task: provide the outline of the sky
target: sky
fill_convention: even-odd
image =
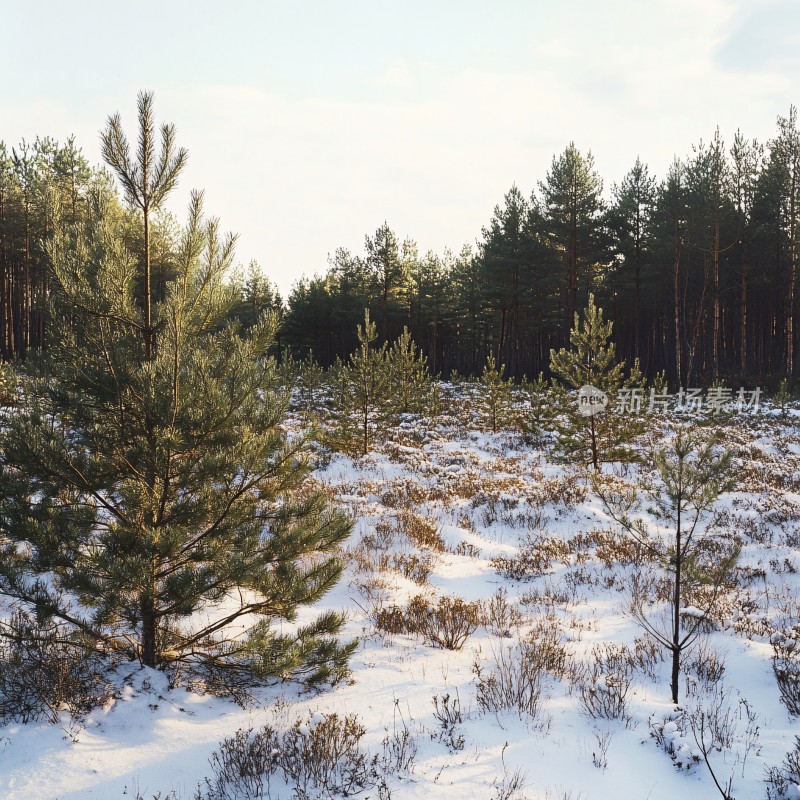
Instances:
[[[592,151],[607,194],[639,157],[661,178],[675,156],[683,157],[718,128],[729,143],[737,129],[764,142],[774,135],[776,119],[800,101],[800,2],[789,0],[621,0],[504,1],[269,0],[137,0],[136,4],[91,0],[0,0],[3,46],[0,50],[0,138],[10,146],[43,135],[63,141],[73,133],[91,163],[100,163],[99,133],[109,114],[119,111],[130,137],[135,139],[136,95],[141,90],[154,90],[158,120],[173,123],[191,159],[167,207],[182,218],[191,188],[205,189],[207,210],[238,235],[237,260],[245,265],[254,258],[286,297],[299,277],[326,272],[328,255],[340,246],[361,253],[364,239],[386,221],[401,238],[414,238],[421,252],[474,244],[512,183],[529,194],[546,175],[553,158],[573,140],[582,152]]]

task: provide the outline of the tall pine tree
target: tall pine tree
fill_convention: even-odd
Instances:
[[[55,285],[53,321],[62,323],[38,378],[29,384],[24,406],[3,431],[0,467],[0,515],[3,521],[0,558],[0,591],[16,603],[87,637],[107,652],[120,652],[158,669],[180,661],[202,668],[270,675],[304,674],[313,681],[342,672],[351,647],[341,647],[333,637],[342,621],[330,612],[292,634],[278,635],[273,622],[294,619],[298,607],[316,602],[337,582],[342,569],[335,550],[350,531],[349,521],[304,485],[311,467],[306,437],[287,438],[282,428],[289,396],[274,388],[274,364],[266,355],[274,337],[275,319],[263,317],[245,337],[225,322],[237,297],[224,277],[233,257],[234,237],[221,237],[217,221],[203,219],[201,195],[195,193],[175,259],[176,273],[161,301],[148,293],[148,254],[128,251],[121,233],[123,213],[114,195],[97,190],[86,222],[57,231],[49,251]],[[173,130],[162,127],[162,156],[154,158],[151,98],[141,95],[138,153],[131,154],[117,117],[112,118],[106,137],[106,154],[119,174],[142,225],[176,180],[183,161],[172,152]]]

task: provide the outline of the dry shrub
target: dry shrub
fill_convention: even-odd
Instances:
[[[562,679],[568,670],[568,658],[566,649],[562,641],[561,630],[555,614],[549,614],[537,619],[534,623],[531,632],[527,635],[526,643],[529,647],[528,656],[539,668],[557,678]]]
[[[598,675],[583,681],[579,685],[579,698],[582,709],[590,718],[620,719],[628,723],[631,718],[627,711],[627,703],[626,698],[630,685],[630,679],[617,675]]]
[[[602,562],[605,567],[611,568],[619,564],[635,565],[654,560],[655,555],[630,536],[611,531],[598,530],[591,533],[595,543],[595,554],[598,560]]]
[[[797,798],[797,788],[800,784],[800,737],[796,736],[793,749],[787,753],[782,764],[778,767],[773,767],[768,770],[766,781],[768,785],[767,792],[767,800],[783,800],[783,798]]]
[[[411,511],[403,510],[398,517],[398,528],[413,544],[440,552],[445,551],[445,545],[435,524],[429,520]]]
[[[550,522],[550,517],[541,509],[531,509],[526,506],[509,510],[501,510],[496,518],[506,527],[514,529],[523,529],[529,532],[543,531]]]
[[[435,646],[451,650],[460,650],[469,636],[476,630],[481,620],[481,604],[477,602],[467,602],[460,598],[441,597],[436,605],[431,605],[422,595],[416,595],[405,608],[394,606],[383,609],[378,613],[376,624],[379,629],[391,634],[404,634],[421,635],[429,643]]]
[[[41,720],[56,724],[62,711],[67,711],[73,719],[78,719],[108,700],[113,695],[113,688],[107,674],[109,666],[91,645],[74,632],[57,625],[39,625],[22,613],[14,612],[0,641],[0,721],[24,723]]]
[[[492,658],[488,667],[476,660],[472,667],[477,680],[477,702],[482,711],[514,710],[521,714],[526,714],[535,719],[539,717],[541,709],[543,680],[547,674],[562,679],[568,668],[566,649],[561,641],[560,632],[556,619],[551,616],[539,618],[534,624],[532,631],[525,641],[510,646],[500,645],[496,650],[492,648]]]
[[[637,603],[642,595],[646,596],[650,602],[661,603],[671,603],[674,596],[674,590],[672,576],[668,574],[654,574],[651,572],[646,575],[647,587],[634,581],[632,583],[632,593]],[[688,592],[688,587],[684,587],[684,591]]]
[[[532,493],[528,491],[528,502],[533,506],[555,505],[560,504],[566,507],[574,506],[584,501],[587,495],[587,487],[577,472],[565,475],[541,480],[535,485]]]
[[[519,610],[508,601],[507,591],[501,587],[489,600],[484,602],[482,608],[482,623],[492,634],[503,637],[510,637],[512,628],[520,626],[525,619]]]
[[[389,566],[393,569],[397,570],[407,578],[420,585],[426,585],[435,565],[435,560],[429,552],[421,553],[393,553],[390,558],[389,562]]]
[[[692,675],[704,686],[706,690],[710,690],[720,682],[726,670],[724,658],[705,638],[700,638],[684,662],[683,668],[687,676]]]
[[[772,636],[773,658],[773,669],[781,696],[782,701],[792,716],[800,716],[800,645],[794,635],[776,633]]]
[[[295,792],[300,800],[319,796],[326,797],[337,794],[348,796],[375,785],[377,777],[374,764],[360,747],[360,741],[366,731],[355,715],[348,715],[340,719],[335,713],[323,717],[316,725],[313,718],[303,723],[298,719],[284,736],[281,744],[278,763],[286,778],[294,783]]]
[[[712,527],[716,529],[732,532],[737,536],[745,536],[755,543],[766,545],[772,545],[774,540],[774,532],[762,519],[748,514],[735,512],[730,509],[724,508],[714,511]],[[734,506],[742,499],[734,498]]]
[[[456,555],[468,557],[472,559],[476,559],[480,557],[481,552],[480,548],[467,541],[463,540],[453,549],[454,554]]]
[[[384,489],[380,495],[382,504],[387,507],[392,508],[409,509],[438,498],[441,492],[424,486],[416,481],[404,479],[392,483],[389,487]]]
[[[538,607],[553,611],[560,607],[566,610],[570,606],[576,602],[578,596],[577,584],[572,582],[571,578],[575,576],[577,571],[573,570],[565,574],[563,581],[545,580],[542,585],[530,589],[523,593],[520,599],[520,605]]]
[[[361,540],[358,546],[347,549],[346,554],[352,561],[355,567],[356,573],[370,573],[383,572],[390,568],[390,557],[386,550],[374,545],[374,541],[367,537]]]
[[[632,676],[635,666],[635,658],[633,653],[626,645],[609,642],[603,642],[593,645],[591,653],[591,658],[596,674],[610,674],[624,676],[628,678]]]
[[[651,679],[655,681],[658,677],[656,667],[665,660],[666,656],[664,648],[650,635],[635,638],[633,652],[634,665],[637,670]]]
[[[476,492],[476,483],[478,479],[477,475],[468,470],[466,474],[460,473],[452,475],[448,475],[447,482],[447,492],[450,498],[468,499],[472,499]]]
[[[278,771],[278,757],[280,753],[280,738],[271,726],[265,726],[259,731],[255,732],[251,729],[237,731],[234,735],[223,740],[219,748],[210,757],[212,777],[206,779],[202,796],[204,800],[257,800],[263,797],[269,797],[270,778]]]
[[[374,529],[374,533],[362,537],[361,547],[370,547],[380,550],[386,550],[394,546],[396,542],[397,534],[395,527],[383,520],[377,522]]]
[[[452,751],[462,750],[465,743],[465,737],[457,731],[457,726],[463,722],[459,697],[451,698],[449,693],[441,697],[434,695],[432,699],[434,706],[433,716],[439,724],[440,729],[436,737]],[[434,734],[430,735],[434,738]]]
[[[577,685],[579,702],[584,713],[594,719],[619,719],[628,724],[631,718],[628,713],[627,696],[630,686],[634,663],[630,650],[625,646],[606,642],[593,647],[590,665],[574,671]]]
[[[258,731],[242,730],[224,740],[210,758],[213,776],[206,780],[201,797],[205,800],[259,800],[270,797],[273,788],[282,796],[282,785],[287,782],[297,800],[308,800],[357,795],[379,785],[382,797],[386,789],[383,775],[411,769],[417,745],[406,735],[385,738],[382,759],[363,750],[360,743],[366,730],[354,715],[340,717],[334,713],[328,715],[314,714],[305,720],[298,718],[288,730],[281,734],[268,724]],[[270,786],[272,779],[280,771],[282,780],[278,787]]]
[[[580,594],[579,587],[584,586],[591,587],[600,585],[601,578],[597,571],[587,564],[583,564],[568,571],[563,577],[563,583],[575,601]]]
[[[587,533],[580,531],[571,535],[567,542],[570,554],[575,564],[582,564],[589,560],[592,548],[594,547],[595,542],[593,533]]]
[[[570,551],[569,544],[561,538],[539,536],[530,538],[525,542],[516,556],[508,557],[498,557],[491,562],[494,569],[504,577],[516,580],[525,580],[545,573],[551,569],[554,561],[559,561],[567,565],[570,560]]]
[[[543,668],[536,656],[536,647],[528,642],[510,646],[500,645],[493,653],[492,661],[488,667],[476,660],[473,667],[477,683],[477,702],[480,709],[485,712],[495,712],[509,710],[528,715],[535,720],[539,717],[542,707],[542,696]]]

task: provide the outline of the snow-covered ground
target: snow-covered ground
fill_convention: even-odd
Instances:
[[[629,540],[614,525],[578,470],[557,463],[548,447],[511,432],[486,433],[455,417],[433,425],[410,420],[387,433],[366,458],[334,455],[314,477],[357,520],[345,553],[348,570],[323,607],[347,611],[345,636],[361,639],[352,661],[352,681],[315,695],[288,683],[254,691],[256,702],[242,708],[227,700],[168,688],[163,675],[131,666],[120,675],[120,695],[78,724],[10,724],[0,728],[0,797],[7,800],[151,797],[173,791],[187,799],[210,770],[209,757],[225,736],[269,723],[283,729],[312,713],[356,714],[366,730],[362,744],[377,754],[386,735],[407,727],[418,747],[412,768],[387,780],[392,798],[502,798],[702,800],[720,795],[700,754],[687,718],[713,720],[724,749],[708,754],[719,783],[732,779],[732,797],[743,800],[765,797],[765,770],[781,763],[800,727],[781,702],[772,663],[775,636],[799,637],[798,602],[800,591],[800,437],[794,416],[763,415],[736,418],[725,429],[725,439],[736,451],[737,490],[719,499],[708,536],[737,537],[742,548],[735,576],[684,661],[681,683],[682,717],[670,701],[668,655],[650,640],[629,612],[631,582],[643,569],[653,582],[665,574],[657,562],[636,563]],[[444,595],[480,605],[480,623],[458,651],[435,646],[426,637],[381,629],[376,623],[420,594],[432,604]],[[481,708],[478,671],[485,681],[500,660],[518,659],[526,646],[543,655],[536,715],[515,709],[494,711]],[[458,698],[462,720],[445,735],[432,698]],[[609,719],[596,713],[607,697],[616,710]],[[507,794],[515,777],[525,776],[521,790]],[[272,797],[293,797],[273,782]],[[361,796],[379,797],[377,788]]]

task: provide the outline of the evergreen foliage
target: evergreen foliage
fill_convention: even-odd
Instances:
[[[649,379],[663,370],[673,387],[737,380],[748,387],[786,377],[793,389],[799,369],[797,281],[800,249],[800,149],[796,109],[792,107],[777,120],[776,135],[763,145],[737,131],[729,146],[718,131],[675,160],[664,176],[656,178],[638,157],[604,204],[601,180],[590,153],[571,143],[553,158],[543,180],[528,193],[514,184],[494,209],[476,244],[454,253],[421,253],[412,238],[400,239],[387,222],[365,238],[362,253],[336,248],[324,274],[298,280],[289,297],[284,320],[276,338],[275,353],[288,346],[297,358],[310,352],[326,368],[358,346],[355,331],[367,307],[377,323],[380,343],[392,341],[406,326],[435,373],[478,376],[490,351],[516,381],[549,372],[549,352],[567,345],[573,317],[592,293],[614,321],[617,353],[630,364],[637,357]],[[87,192],[108,179],[101,171],[91,169],[72,138],[62,145],[46,137],[10,148],[0,142],[0,356],[21,359],[48,344],[46,310],[49,294],[58,289],[47,280],[46,244],[64,220],[74,224],[88,213]],[[102,145],[130,200],[147,221],[144,229],[128,210],[125,238],[141,262],[137,293],[144,307],[148,296],[161,300],[176,271],[171,259],[178,226],[159,204],[173,167],[186,157],[171,142],[175,134],[161,130],[162,150],[158,150],[150,100],[143,96],[140,114],[150,128],[146,173],[136,174],[119,123],[112,118]],[[282,298],[253,264],[235,280],[240,294],[230,314],[248,328],[263,310],[282,308]],[[149,270],[151,293],[144,291]]]
[[[365,455],[369,452],[373,433],[373,426],[385,417],[390,380],[389,360],[386,343],[376,347],[378,336],[376,325],[370,318],[369,309],[364,310],[364,324],[358,326],[357,333],[359,346],[351,355],[348,363],[338,370],[337,377],[340,389],[338,403],[341,437],[345,441],[352,436],[358,443],[360,452]],[[356,418],[357,426],[350,425],[352,417]]]
[[[550,382],[546,380],[544,374],[540,373],[536,380],[532,382],[524,380],[521,385],[522,392],[527,398],[529,405],[528,413],[523,420],[522,427],[524,432],[531,434],[537,439],[541,438],[546,428],[552,426],[555,416],[555,406],[558,393],[554,392]]]
[[[429,403],[432,383],[426,357],[421,352],[412,339],[407,327],[405,327],[402,334],[393,342],[387,353],[389,374],[388,397],[388,405],[393,416],[405,414],[420,414],[425,411]]]
[[[712,437],[704,437],[690,427],[679,427],[668,447],[654,449],[653,459],[661,484],[643,487],[649,511],[654,513],[660,524],[672,529],[665,540],[658,531],[650,530],[642,517],[636,515],[643,503],[641,488],[620,491],[600,474],[593,475],[593,486],[610,515],[641,545],[656,555],[665,569],[672,575],[671,608],[669,630],[663,630],[645,614],[650,598],[647,592],[634,597],[633,611],[639,622],[671,655],[671,695],[673,704],[679,703],[679,675],[681,655],[695,639],[701,624],[714,605],[722,583],[736,563],[739,550],[729,545],[726,550],[702,553],[708,539],[704,537],[703,520],[721,494],[733,489],[735,482],[731,476],[732,453],[728,450],[720,450],[718,442]],[[708,586],[705,607],[693,609],[686,622],[683,618],[687,608],[686,595],[701,584]]]
[[[335,552],[350,530],[350,522],[305,485],[311,466],[307,436],[287,437],[282,428],[289,395],[276,387],[274,361],[266,355],[275,337],[276,317],[262,317],[245,336],[227,322],[237,296],[225,276],[233,257],[234,237],[220,235],[218,221],[204,219],[201,194],[194,193],[175,257],[175,279],[168,282],[163,300],[148,290],[148,252],[130,252],[122,232],[126,215],[113,194],[102,188],[91,193],[91,212],[76,224],[59,227],[48,248],[54,285],[52,320],[59,325],[38,376],[28,382],[23,405],[3,430],[0,464],[0,511],[3,521],[0,557],[0,592],[40,620],[67,625],[107,653],[121,653],[158,669],[181,663],[203,670],[264,677],[304,675],[312,682],[342,676],[352,645],[342,646],[333,638],[342,620],[331,612],[289,634],[277,634],[273,622],[294,620],[299,607],[315,603],[338,581],[342,567]],[[147,218],[177,179],[183,160],[171,150],[175,131],[162,126],[162,154],[154,160],[152,97],[141,95],[138,152],[131,156],[118,117],[112,118],[104,138],[105,150],[146,230]]]
[[[602,180],[594,168],[594,161],[591,151],[585,156],[579,151],[574,142],[570,143],[561,155],[553,157],[551,168],[544,181],[540,183],[544,219],[553,250],[561,255],[562,278],[560,284],[561,306],[568,322],[583,304],[585,290],[593,284],[593,277],[604,260],[607,241],[601,221],[604,208],[602,197]]]
[[[479,403],[484,424],[490,428],[493,433],[512,424],[513,418],[512,380],[502,378],[505,371],[505,365],[497,366],[494,356],[490,354],[487,358],[480,380],[482,392]]]
[[[774,403],[781,409],[781,416],[785,417],[787,413],[787,406],[791,399],[791,395],[789,391],[788,379],[784,378],[780,382],[774,397]]]
[[[571,348],[551,352],[551,371],[571,389],[578,390],[582,387],[591,387],[606,394],[609,403],[606,410],[590,414],[582,413],[578,402],[562,395],[562,414],[557,420],[558,446],[565,457],[576,459],[580,464],[591,465],[597,471],[602,461],[628,461],[634,458],[632,443],[642,430],[642,424],[635,410],[627,409],[618,414],[613,411],[619,399],[626,378],[624,363],[615,363],[615,345],[611,342],[612,322],[603,320],[603,310],[595,305],[594,296],[590,294],[582,323],[576,312],[574,326],[570,334]],[[637,388],[640,378],[635,367],[630,388]]]

